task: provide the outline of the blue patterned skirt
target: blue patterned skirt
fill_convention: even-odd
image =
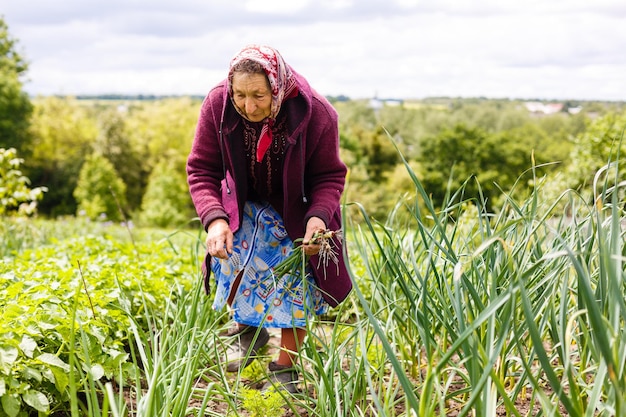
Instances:
[[[293,242],[288,236],[281,217],[268,203],[247,202],[245,206],[241,226],[234,236],[233,254],[227,259],[211,258],[211,269],[217,282],[213,309],[220,310],[225,306],[235,279],[241,273],[242,277],[231,306],[231,312],[235,322],[255,326],[282,328],[305,327],[308,318],[314,314],[319,315],[325,313],[329,307],[317,286],[308,267],[304,281],[300,274],[292,275],[288,274],[278,278],[273,275],[272,269],[289,256],[293,249]]]

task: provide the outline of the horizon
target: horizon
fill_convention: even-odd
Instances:
[[[377,97],[351,97],[341,94],[339,95],[323,95],[328,99],[339,101],[365,101],[378,100],[384,102],[390,101],[413,102],[418,102],[432,100],[471,100],[524,102],[528,103],[533,102],[554,102],[558,103],[571,102],[583,103],[587,102],[598,103],[626,104],[626,100],[581,99],[571,98],[558,99],[548,98],[495,97],[475,96],[471,97],[451,96],[433,96],[417,98]],[[28,95],[32,99],[49,97],[68,98],[73,98],[79,100],[147,100],[173,98],[183,98],[187,97],[195,99],[203,99],[207,94],[162,94],[140,93],[133,94],[117,93],[104,93],[102,94],[62,94]]]

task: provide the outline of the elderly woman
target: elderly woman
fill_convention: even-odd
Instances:
[[[347,170],[339,155],[337,114],[327,100],[313,89],[304,78],[286,64],[278,51],[268,46],[248,45],[231,60],[228,77],[209,92],[202,105],[194,141],[187,163],[188,182],[193,202],[206,232],[205,285],[208,293],[211,272],[217,281],[213,308],[221,309],[227,304],[234,323],[228,334],[234,338],[227,355],[227,370],[236,372],[251,363],[257,351],[269,341],[268,327],[281,329],[281,348],[277,359],[269,364],[269,378],[264,388],[277,384],[290,392],[296,392],[298,376],[295,358],[305,338],[308,319],[340,304],[350,292],[352,285],[344,263],[340,239],[331,238],[338,258],[331,262],[320,258],[320,245],[313,237],[321,231],[336,231],[341,229],[340,202]],[[274,274],[274,268],[291,254],[295,242],[303,244],[301,248],[309,260],[305,273]]]

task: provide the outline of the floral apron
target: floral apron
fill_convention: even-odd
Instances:
[[[307,318],[314,314],[319,315],[325,313],[329,308],[316,284],[308,267],[304,281],[299,274],[287,274],[279,278],[273,276],[272,269],[289,256],[293,249],[293,242],[287,235],[282,219],[269,203],[246,202],[240,228],[234,235],[233,253],[226,260],[213,257],[211,261],[211,267],[217,282],[213,309],[220,310],[225,306],[235,279],[241,272],[242,276],[231,306],[231,312],[235,322],[258,327],[290,328],[297,327],[306,327]]]

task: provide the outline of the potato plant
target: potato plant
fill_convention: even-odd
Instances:
[[[105,236],[86,235],[60,241],[53,244],[23,251],[13,258],[6,258],[0,262],[0,415],[17,416],[34,409],[44,415],[65,408],[70,398],[71,363],[95,381],[109,381],[131,377],[135,371],[130,355],[129,344],[129,332],[130,318],[144,324],[146,311],[163,306],[175,287],[189,288],[196,267],[190,258],[175,252],[166,241],[152,241],[135,245]]]

